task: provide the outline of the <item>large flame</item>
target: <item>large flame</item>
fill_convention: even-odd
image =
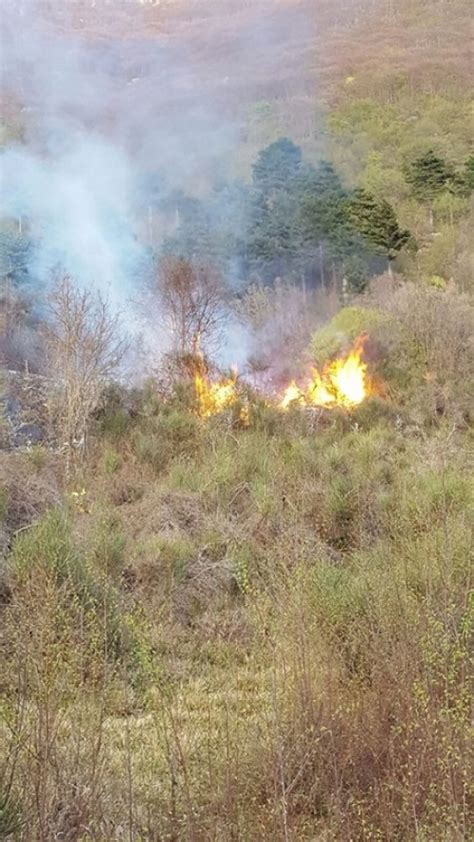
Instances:
[[[311,382],[305,388],[299,387],[294,380],[287,388],[280,403],[281,408],[286,409],[291,405],[314,406],[330,408],[340,406],[347,408],[352,408],[362,403],[369,393],[369,388],[367,380],[367,365],[362,359],[365,337],[360,337],[349,353],[326,364],[321,373],[317,369],[313,369]]]
[[[220,412],[228,407],[236,401],[236,377],[234,374],[232,377],[214,382],[209,381],[207,377],[197,372],[194,379],[196,394],[198,402],[198,410],[201,417],[206,418]]]

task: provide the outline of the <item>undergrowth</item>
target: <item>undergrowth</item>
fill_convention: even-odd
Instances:
[[[2,612],[2,637],[6,668],[2,680],[3,797],[16,839],[115,838],[124,825],[131,839],[415,839],[467,838],[470,819],[469,718],[469,662],[473,616],[470,596],[474,502],[468,434],[441,423],[427,434],[421,427],[402,427],[392,415],[359,415],[314,426],[300,418],[296,429],[289,416],[270,431],[261,423],[239,432],[221,421],[206,423],[175,408],[164,423],[145,417],[111,444],[106,436],[81,479],[85,486],[81,501],[52,511],[14,539],[7,563],[8,599]],[[142,482],[142,493],[124,500],[113,496],[117,486]],[[138,445],[145,435],[166,458],[147,459]],[[47,466],[31,465],[37,481]]]

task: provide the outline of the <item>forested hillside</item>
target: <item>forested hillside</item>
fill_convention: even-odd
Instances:
[[[330,842],[468,842],[473,827],[472,698],[474,515],[474,348],[472,46],[471,5],[463,0],[76,0],[4,0],[0,12],[0,724],[0,839],[36,842],[59,840]]]

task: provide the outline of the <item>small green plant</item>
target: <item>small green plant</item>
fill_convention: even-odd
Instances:
[[[12,799],[11,795],[0,792],[0,839],[7,839],[20,831],[25,824],[20,805]]]
[[[114,576],[120,573],[123,569],[125,557],[126,538],[122,530],[120,522],[114,515],[106,515],[100,518],[92,534],[91,547],[91,552],[94,563],[108,574]]]
[[[0,521],[3,521],[6,517],[8,512],[9,500],[9,493],[7,488],[0,488]]]
[[[28,461],[33,467],[38,473],[45,465],[48,453],[47,449],[43,445],[37,444],[31,446],[27,451],[26,456]]]
[[[109,449],[105,451],[103,459],[104,470],[107,475],[111,476],[116,473],[117,473],[121,466],[121,459],[118,453],[114,450]]]

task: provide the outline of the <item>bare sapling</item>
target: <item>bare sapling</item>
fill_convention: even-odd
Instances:
[[[171,256],[167,256],[161,261],[155,281],[153,291],[158,298],[172,336],[172,350],[175,355],[197,354],[202,347],[208,347],[218,344],[222,327],[226,318],[226,291],[222,276],[214,267],[204,264],[194,264],[187,260]]]
[[[117,370],[127,350],[127,341],[123,336],[119,315],[111,312],[110,305],[99,293],[77,287],[70,276],[64,275],[57,281],[49,298],[50,318],[45,331],[47,363],[48,373],[51,380],[51,410],[58,434],[66,452],[67,472],[70,471],[73,453],[84,455],[88,428],[92,416],[99,404],[104,386]]]

